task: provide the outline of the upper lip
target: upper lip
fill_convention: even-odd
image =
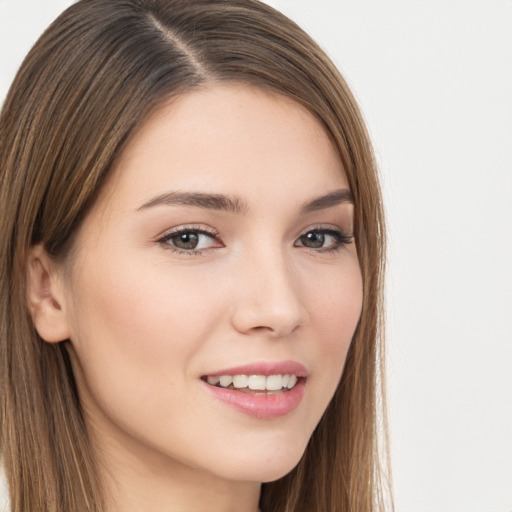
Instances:
[[[287,360],[289,361],[269,362],[258,362],[224,369],[207,373],[206,376],[237,375],[262,375],[266,376],[284,374],[295,375],[298,377],[307,377],[308,372],[305,366],[295,361]]]

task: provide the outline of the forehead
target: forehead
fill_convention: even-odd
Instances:
[[[298,201],[308,200],[308,196],[328,192],[334,187],[348,187],[341,160],[329,136],[319,120],[300,104],[284,96],[248,86],[231,84],[211,86],[174,98],[154,112],[133,136],[116,164],[110,186],[110,192],[117,196],[122,195],[128,201],[140,202],[142,198],[150,199],[152,195],[170,190],[199,190],[205,192],[257,197],[296,192]]]

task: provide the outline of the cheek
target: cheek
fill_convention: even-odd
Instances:
[[[214,320],[208,313],[215,303],[215,295],[199,283],[199,276],[189,273],[175,273],[171,276],[155,269],[151,272],[140,270],[140,265],[109,267],[107,279],[96,279],[92,282],[85,282],[80,287],[82,300],[77,306],[80,312],[78,319],[81,325],[81,330],[91,347],[100,344],[103,351],[109,348],[115,352],[119,352],[122,359],[133,358],[139,367],[142,362],[159,365],[165,360],[176,360],[194,350],[195,345]]]
[[[311,292],[310,310],[312,325],[315,332],[316,346],[310,346],[310,350],[316,351],[320,365],[319,370],[314,376],[312,382],[322,395],[322,400],[318,402],[325,408],[332,397],[339,383],[350,344],[361,315],[362,307],[362,277],[356,260],[355,262],[330,276],[326,275],[314,288]]]
[[[214,293],[199,284],[199,276],[190,272],[174,272],[170,277],[170,272],[161,266],[131,261],[127,258],[119,258],[116,266],[105,256],[102,266],[91,266],[77,274],[88,278],[80,278],[76,284],[73,346],[80,362],[82,377],[97,401],[102,402],[104,407],[109,407],[109,403],[120,403],[116,393],[127,393],[136,401],[138,396],[145,403],[154,402],[154,409],[158,410],[162,395],[154,392],[167,386],[181,394],[184,380],[190,368],[190,362],[207,338],[207,333],[215,328],[216,316],[208,313],[216,309]]]
[[[310,301],[310,310],[314,321],[315,327],[324,343],[324,348],[334,354],[338,352],[343,353],[344,346],[349,344],[360,317],[362,309],[362,278],[357,262],[349,262],[351,263],[332,275],[327,274],[312,287],[308,295],[312,297]]]

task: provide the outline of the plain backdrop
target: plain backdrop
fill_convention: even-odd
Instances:
[[[340,68],[357,96],[372,134],[381,170],[389,226],[388,303],[388,369],[392,454],[397,512],[512,512],[512,46],[512,0],[268,0],[312,34]],[[47,24],[72,1],[63,0],[0,0],[0,103],[22,59]]]

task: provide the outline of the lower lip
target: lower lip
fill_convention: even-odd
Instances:
[[[204,383],[207,388],[216,398],[242,412],[249,416],[261,419],[272,419],[285,416],[298,407],[304,395],[305,389],[305,379],[301,378],[293,388],[288,391],[275,394],[251,393],[244,392],[213,386],[205,382]]]

